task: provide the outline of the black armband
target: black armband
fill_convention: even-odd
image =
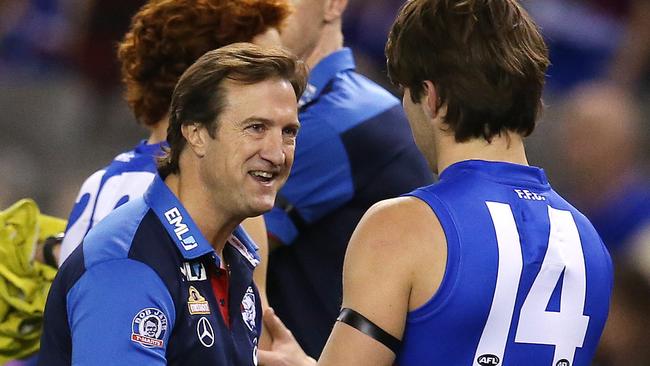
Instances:
[[[343,308],[338,316],[337,320],[350,326],[378,341],[387,347],[396,354],[401,346],[401,341],[382,329],[359,313],[349,308]]]

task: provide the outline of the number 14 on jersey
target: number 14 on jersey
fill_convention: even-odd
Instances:
[[[578,230],[571,212],[548,207],[548,214],[550,225],[547,250],[539,272],[519,311],[519,321],[516,327],[514,341],[520,343],[554,345],[554,353],[552,366],[570,366],[573,362],[576,348],[582,347],[590,318],[584,315],[586,288],[586,277],[584,256]],[[499,257],[496,284],[489,315],[474,357],[474,366],[498,365],[503,358],[515,309],[515,304],[523,268],[521,242],[511,207],[507,204],[494,202],[486,202],[496,232]],[[559,312],[546,310],[554,290],[560,279],[564,272]]]

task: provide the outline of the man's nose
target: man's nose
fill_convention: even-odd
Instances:
[[[261,153],[261,157],[266,160],[270,162],[274,165],[282,165],[285,163],[286,157],[284,150],[282,131],[274,131],[273,133],[269,133],[266,137],[264,143]]]

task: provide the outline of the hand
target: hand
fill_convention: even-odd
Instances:
[[[264,327],[273,340],[269,351],[263,350],[258,350],[258,361],[261,366],[312,366],[316,365],[316,361],[312,358],[306,355],[297,342],[290,331],[275,314],[272,308],[268,308],[264,313],[263,317]]]

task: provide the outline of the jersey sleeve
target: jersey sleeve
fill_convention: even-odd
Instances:
[[[67,296],[67,312],[72,341],[72,365],[91,365],[166,365],[165,352],[175,320],[175,308],[171,295],[161,279],[151,268],[140,262],[129,259],[120,259],[100,263],[89,268],[69,292]]]
[[[72,210],[69,216],[64,238],[62,242],[59,258],[59,267],[81,242],[91,226],[92,215],[95,204],[101,183],[105,170],[100,170],[93,174],[83,183]]]

